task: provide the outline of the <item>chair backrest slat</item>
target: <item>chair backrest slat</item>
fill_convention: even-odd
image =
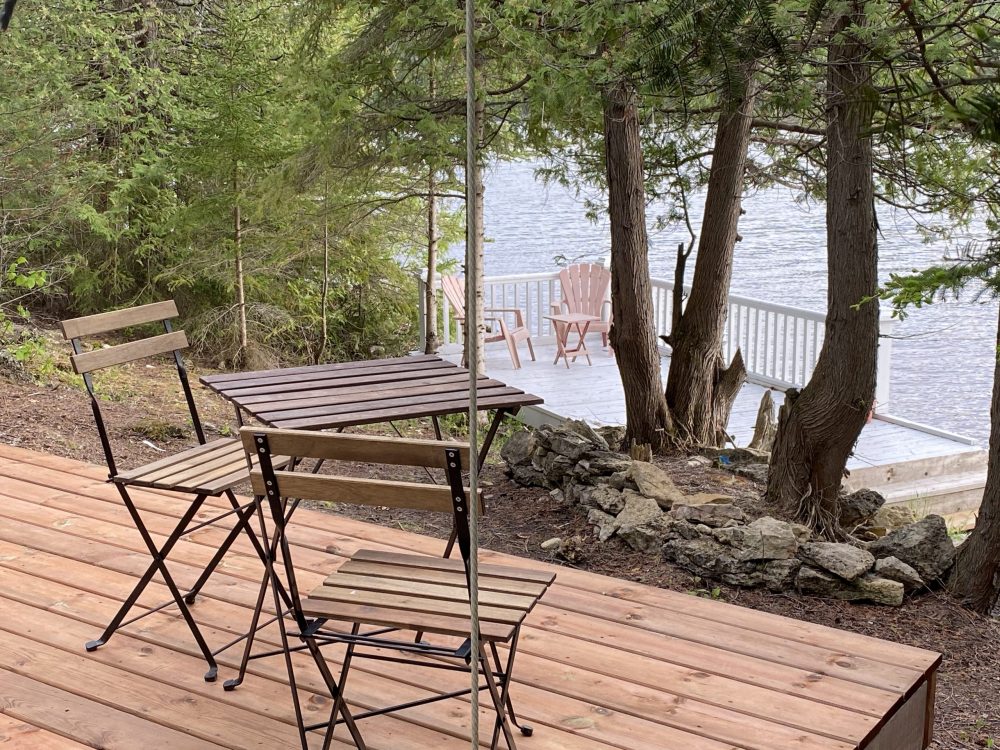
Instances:
[[[65,338],[70,339],[118,330],[126,327],[161,321],[178,317],[178,310],[173,299],[150,304],[62,321],[60,325]]]
[[[434,468],[445,468],[445,448],[457,448],[460,452],[463,466],[468,467],[470,459],[470,446],[464,443],[430,440],[392,438],[364,435],[351,435],[300,430],[282,430],[270,428],[244,428],[241,433],[245,449],[252,454],[255,450],[253,435],[261,433],[266,434],[273,455],[292,456],[303,458],[365,462]]]
[[[562,298],[567,307],[568,312],[601,316],[611,279],[610,271],[601,265],[585,263],[570,266],[562,270],[559,275],[562,291]]]
[[[176,331],[132,342],[72,355],[71,361],[76,373],[83,374],[107,367],[126,363],[147,357],[183,349],[189,345],[184,331]]]
[[[442,289],[458,320],[464,320],[465,314],[465,282],[463,278],[455,276],[443,275],[441,278]]]
[[[283,497],[299,498],[308,500],[405,509],[452,513],[453,507],[450,489],[446,486],[388,480],[380,480],[285,471],[275,471],[279,494]],[[259,469],[254,469],[250,475],[255,494],[264,495],[266,491],[263,475]]]
[[[459,468],[468,467],[472,452],[469,445],[465,443],[397,438],[265,428],[243,427],[240,434],[245,450],[252,455],[266,451],[272,456],[287,456],[303,459],[319,459],[444,469],[447,450],[458,451]],[[273,472],[279,497],[439,512],[454,514],[455,504],[451,486],[447,485],[278,470]],[[259,466],[250,472],[255,495],[268,495],[267,470]],[[465,497],[469,496],[469,488],[464,488]],[[482,503],[482,491],[478,499]]]

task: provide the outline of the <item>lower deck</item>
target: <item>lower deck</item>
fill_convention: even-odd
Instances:
[[[542,340],[534,343],[537,360],[531,362],[524,342],[519,345],[522,367],[515,370],[503,342],[487,346],[487,369],[490,375],[508,384],[542,397],[545,406],[529,408],[564,418],[581,419],[595,425],[619,425],[625,422],[625,400],[616,361],[606,348],[600,348],[600,335],[590,334],[587,339],[591,364],[582,356],[566,367],[562,359],[555,365],[556,344]],[[942,459],[963,455],[978,455],[982,453],[973,440],[884,414],[878,414],[862,431],[847,468],[853,471],[927,459]],[[746,383],[738,395],[731,412],[728,430],[737,445],[744,446],[751,441],[760,400],[768,388],[755,383]],[[453,345],[441,354],[456,363],[461,359],[461,347]],[[661,359],[661,375],[665,383],[669,366],[669,355]],[[783,391],[771,389],[776,406],[780,406],[784,398]]]
[[[514,706],[536,732],[517,743],[522,750],[851,750],[917,750],[929,743],[937,654],[672,591],[667,591],[558,566],[556,582],[527,620],[514,675]],[[95,653],[84,653],[83,643],[97,635],[149,563],[144,548],[103,468],[0,444],[0,740],[18,748],[197,749],[292,748],[297,742],[291,703],[281,659],[256,660],[243,687],[225,693],[220,683],[234,672],[238,653],[223,654],[219,683],[207,684],[189,632],[176,614],[164,609],[131,625]],[[302,508],[290,529],[301,587],[310,589],[359,548],[438,554],[442,541]],[[469,747],[469,703],[455,699],[365,720],[361,726],[372,750],[459,750]],[[261,567],[248,545],[240,542],[192,610],[213,646],[246,629]],[[465,676],[381,662],[357,663],[345,691],[349,702],[359,711],[463,687]],[[180,586],[192,581],[224,534],[210,526],[185,537],[170,556]],[[152,490],[133,493],[151,531],[161,540],[179,517],[184,501],[169,493]],[[306,704],[309,716],[326,717],[330,701],[318,692],[318,677],[306,676],[305,687],[317,690]],[[483,551],[483,560],[542,569],[546,564]],[[156,583],[140,602],[147,607],[166,597],[165,587]],[[488,744],[492,718],[483,710],[481,743]],[[264,631],[264,644],[275,645],[276,631]]]

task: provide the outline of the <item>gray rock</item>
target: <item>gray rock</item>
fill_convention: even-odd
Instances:
[[[946,523],[942,517],[935,515],[930,515],[915,523],[901,528],[868,545],[868,549],[878,558],[894,557],[914,568],[924,581],[930,583],[940,578],[952,565],[955,555],[955,547],[948,534]]]
[[[623,509],[616,519],[619,523],[618,536],[635,550],[645,551],[656,549],[662,545],[671,525],[671,519],[665,515],[653,499],[636,495],[627,498]]]
[[[599,485],[579,487],[574,491],[578,503],[588,508],[595,508],[608,514],[617,515],[624,509],[626,500],[623,493],[609,486]]]
[[[597,509],[591,509],[588,514],[588,522],[592,525],[596,527],[595,531],[600,542],[604,542],[616,533],[620,527],[620,523],[616,517]]]
[[[766,484],[768,479],[768,472],[769,468],[767,463],[750,463],[737,465],[732,468],[733,473],[751,480],[759,484]]]
[[[733,498],[727,495],[721,494],[703,492],[699,493],[684,495],[679,504],[690,505],[690,506],[710,504],[732,504]]]
[[[787,591],[793,588],[796,577],[802,563],[797,559],[771,560],[760,563],[742,563],[741,569],[733,572],[722,573],[721,579],[727,584],[749,588],[764,587],[773,592]]]
[[[849,582],[825,572],[803,565],[796,576],[796,586],[800,593],[808,595],[830,597],[848,601],[870,601],[891,606],[899,606],[903,603],[904,590],[903,583],[873,576],[865,576],[854,582]]]
[[[718,579],[730,585],[746,587],[765,587],[774,591],[787,590],[792,586],[801,563],[798,559],[759,561],[740,560],[736,557],[733,549],[717,542],[708,536],[700,535],[696,538],[685,538],[680,534],[674,534],[664,545],[663,550],[665,557],[695,574],[712,579]],[[673,528],[672,533],[680,527],[691,525],[678,521]]]
[[[552,483],[548,481],[543,473],[529,464],[530,465],[513,465],[509,467],[509,472],[512,479],[517,483],[523,486],[534,487],[551,487]]]
[[[854,581],[872,569],[876,558],[869,552],[849,544],[825,542],[805,543],[799,548],[799,556],[807,562],[848,581]]]
[[[555,501],[559,503],[566,503],[566,498],[564,490],[557,488],[549,492],[550,497]]]
[[[747,528],[760,534],[759,550],[752,550],[753,559],[790,559],[795,557],[798,545],[794,531],[789,523],[766,516],[753,521]]]
[[[763,517],[746,526],[730,526],[714,529],[712,535],[715,540],[733,548],[732,554],[741,561],[780,560],[795,558],[798,545],[790,524],[770,517]]]
[[[615,472],[609,475],[601,475],[590,477],[595,484],[603,484],[618,490],[622,490],[626,488],[627,483],[626,472],[622,471],[620,472]]]
[[[890,579],[869,575],[860,579],[856,584],[858,589],[865,597],[869,601],[880,604],[897,607],[902,605],[905,592],[904,584]]]
[[[668,474],[654,464],[641,461],[633,461],[627,475],[636,485],[639,492],[643,495],[655,499],[662,509],[668,510],[676,503],[684,502],[684,496],[676,486]]]
[[[739,521],[745,520],[745,515],[741,509],[731,504],[710,504],[693,506],[680,504],[672,508],[669,515],[678,520],[685,520],[695,523],[702,523],[711,527],[720,527],[732,520]]]
[[[840,524],[844,529],[851,530],[867,523],[872,519],[885,502],[884,497],[874,490],[868,489],[860,489],[852,493],[844,495],[839,498],[840,510]]]
[[[902,583],[907,592],[920,588],[924,585],[924,581],[913,567],[894,557],[888,557],[876,560],[874,568],[874,572],[877,576]]]
[[[675,521],[669,528],[668,538],[696,539],[703,536],[701,529],[706,527],[699,524],[697,526],[686,521]]]
[[[607,440],[587,423],[581,420],[568,420],[560,426],[560,432],[569,432],[574,433],[588,442],[595,448],[599,450],[609,450],[609,444]]]
[[[610,475],[619,472],[627,472],[632,461],[625,455],[608,451],[595,451],[588,454],[586,458],[581,463],[585,464],[589,473],[596,475]]]
[[[806,525],[795,523],[790,523],[791,527],[796,539],[800,545],[810,541],[813,535],[812,530]]]
[[[575,462],[582,457],[589,451],[596,448],[596,444],[574,432],[566,430],[560,430],[552,433],[548,440],[550,450]]]
[[[888,505],[880,508],[876,513],[871,521],[871,526],[881,527],[890,530],[896,529],[914,523],[918,520],[916,513],[909,507],[902,505]]]
[[[622,444],[626,430],[624,426],[616,425],[608,425],[597,428],[596,432],[604,439],[611,450],[618,449]]]
[[[574,464],[571,459],[554,452],[551,452],[546,454],[542,461],[541,470],[546,479],[553,485],[559,484],[563,479],[572,469]]]
[[[538,447],[534,431],[528,430],[522,430],[512,434],[501,448],[501,456],[509,466],[530,464],[532,456]]]

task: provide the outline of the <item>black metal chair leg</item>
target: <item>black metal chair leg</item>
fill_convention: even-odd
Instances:
[[[353,716],[343,699],[343,687],[338,685],[331,672],[314,637],[304,635],[303,639],[309,649],[334,702],[334,710],[339,712],[358,750],[367,750],[367,746],[357,726]],[[331,718],[324,741],[324,750],[328,749],[334,731],[335,721]],[[345,669],[342,669],[342,679],[346,680],[346,673],[349,669],[349,662],[345,659]]]
[[[500,733],[502,732],[509,750],[516,750],[516,743],[507,718],[505,701],[497,684],[484,643],[480,642],[479,647],[479,659],[484,679],[496,712],[497,718],[490,750],[496,750]]]
[[[339,691],[337,695],[334,699],[334,704],[330,716],[329,728],[321,750],[329,750],[333,738],[333,734],[336,723],[336,719],[340,711],[347,678],[356,645],[353,641],[348,644],[342,666],[339,681]],[[351,636],[357,636],[360,631],[360,623],[354,623],[352,627]]]
[[[236,511],[236,522],[220,546],[195,583],[185,594],[184,601],[189,605],[194,604],[198,594],[207,582],[230,549],[242,533],[246,532],[255,544],[256,548],[260,546],[253,531],[249,526],[249,520],[253,514],[253,506],[243,508],[233,495],[231,500]],[[263,554],[262,548],[258,554]]]
[[[499,652],[495,643],[490,641],[490,647],[493,654],[497,672],[503,675],[501,685],[509,719],[523,736],[530,737],[533,733],[533,727],[527,724],[521,724],[516,715],[510,695],[510,686],[514,661],[516,655],[520,633],[520,626],[517,627],[509,647],[509,652],[506,667],[503,666]]]
[[[134,523],[153,560],[135,587],[100,637],[85,644],[86,651],[91,652],[106,644],[122,624],[127,614],[133,607],[158,570],[194,637],[197,644],[209,666],[205,676],[206,681],[215,681],[217,674],[217,665],[213,655],[204,639],[166,565],[166,559],[208,496],[202,495],[196,496],[164,544],[157,548],[127,490],[123,485],[115,484]]]
[[[278,540],[268,542],[267,528],[263,513],[263,496],[256,496],[254,505],[260,528],[261,538],[264,545],[261,549],[261,558],[264,563],[264,572],[260,585],[249,629],[247,635],[240,667],[237,677],[225,681],[223,685],[225,691],[230,691],[241,685],[245,677],[263,608],[263,604],[268,588],[276,584],[274,566],[274,561],[277,550]],[[282,616],[283,609],[279,608],[276,612],[278,619]]]

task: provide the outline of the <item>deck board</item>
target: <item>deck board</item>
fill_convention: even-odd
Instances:
[[[708,600],[560,567],[556,583],[527,621],[515,675],[514,700],[536,734],[518,744],[526,750],[638,750],[670,748],[702,750],[862,747],[874,728],[936,667],[937,654]],[[247,683],[232,694],[200,680],[204,668],[182,619],[168,611],[153,614],[116,635],[107,646],[87,655],[82,641],[94,637],[149,561],[138,535],[101,467],[0,445],[0,645],[0,736],[16,731],[40,747],[49,736],[74,746],[127,747],[126,736],[140,730],[166,748],[244,748],[293,746],[296,737],[281,660],[254,661]],[[317,584],[358,548],[437,554],[441,541],[305,509],[298,512],[291,534],[302,587]],[[366,721],[362,726],[373,750],[423,750],[467,747],[468,702],[448,701]],[[248,543],[241,540],[192,610],[211,644],[222,643],[245,627],[261,568]],[[353,706],[362,709],[460,687],[465,677],[383,663],[356,664],[346,695]],[[223,534],[208,527],[181,541],[170,558],[179,583],[193,580]],[[167,491],[137,490],[134,495],[155,536],[163,537],[176,522],[183,504]],[[305,673],[303,685],[317,694],[306,704],[316,713],[326,709],[318,676]],[[483,561],[545,569],[545,564],[483,551]],[[165,586],[154,582],[139,603],[148,608],[166,597]],[[220,661],[223,678],[235,668],[239,654],[231,650]],[[228,506],[213,498],[202,518]],[[261,644],[275,645],[277,630],[263,632]],[[485,708],[481,724],[492,725]]]
[[[596,425],[624,424],[626,411],[623,391],[615,360],[599,347],[599,339],[593,335],[588,341],[592,349],[592,366],[588,366],[585,359],[579,359],[567,369],[561,361],[553,366],[554,344],[539,341],[535,343],[537,360],[533,362],[526,356],[522,356],[522,369],[514,370],[505,347],[490,346],[486,349],[488,374],[510,385],[536,394],[544,399],[543,408],[562,417],[583,419]],[[849,470],[887,465],[909,460],[940,457],[979,451],[977,446],[877,419],[864,427],[848,466]],[[727,429],[734,437],[737,445],[747,445],[752,438],[758,407],[766,387],[748,382],[741,390],[734,402]],[[453,344],[443,350],[446,359],[457,363],[461,358],[461,349]],[[669,355],[662,358],[661,377],[666,381]],[[773,390],[772,394],[777,407],[783,402],[783,392]]]

